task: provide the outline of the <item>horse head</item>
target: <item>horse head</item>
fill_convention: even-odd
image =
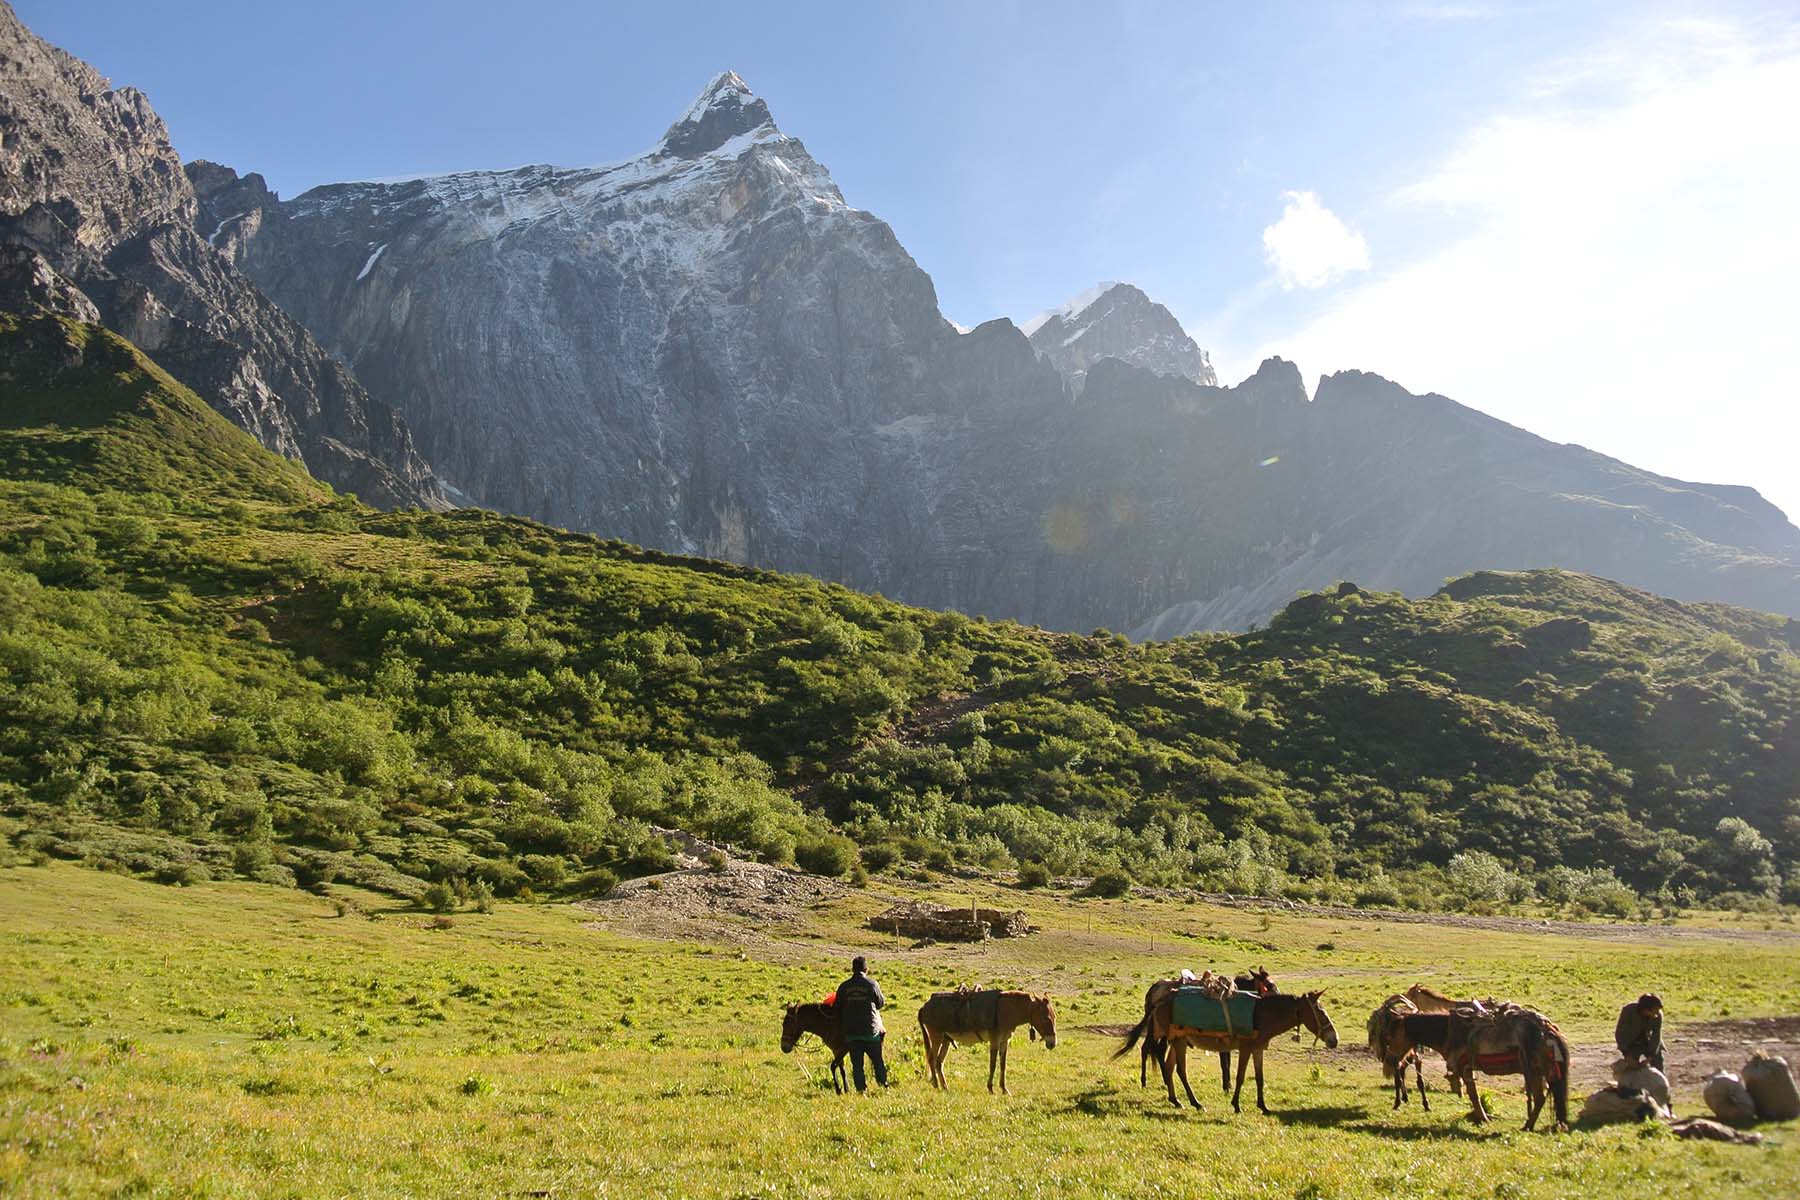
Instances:
[[[781,1049],[783,1053],[791,1053],[803,1031],[801,1027],[799,1015],[800,1005],[796,1003],[790,1003],[785,1010],[782,1024]]]
[[[1054,1011],[1049,996],[1031,996],[1028,1012],[1029,1031],[1028,1035],[1033,1041],[1042,1036],[1047,1049],[1056,1046],[1056,1035]]]
[[[1278,990],[1265,967],[1259,965],[1233,981],[1240,990],[1249,992],[1260,997],[1275,994]]]
[[[1323,989],[1307,992],[1302,998],[1300,1013],[1302,1022],[1308,1030],[1324,1041],[1327,1049],[1334,1049],[1338,1044],[1338,1037],[1335,1027],[1319,1002],[1319,998],[1323,993]]]

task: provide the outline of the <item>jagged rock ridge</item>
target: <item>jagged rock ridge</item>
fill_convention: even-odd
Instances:
[[[1180,376],[1202,385],[1217,385],[1217,378],[1208,355],[1192,339],[1168,310],[1131,284],[1111,282],[1101,284],[1057,308],[1029,320],[1020,327],[1035,347],[1079,390],[1091,365],[1103,358],[1113,358],[1160,374]]]
[[[914,602],[1085,630],[1099,624],[1155,636],[1261,621],[1301,590],[1351,577],[1368,586],[1429,593],[1447,576],[1485,567],[1566,566],[1692,599],[1722,599],[1800,616],[1800,532],[1752,492],[1665,480],[1577,447],[1557,446],[1454,404],[1357,373],[1332,378],[1309,400],[1295,367],[1275,359],[1235,389],[1207,385],[1209,365],[1168,313],[1134,288],[1111,286],[1023,332],[1001,319],[962,334],[939,314],[933,285],[882,221],[847,204],[829,174],[729,72],[716,78],[650,153],[610,166],[461,173],[401,182],[334,184],[282,202],[255,177],[190,163],[202,204],[199,227],[408,419],[436,470],[471,501],[653,546],[814,574]]]
[[[445,503],[403,423],[389,407],[372,401],[347,371],[196,232],[199,203],[162,122],[140,91],[116,88],[86,64],[36,38],[0,0],[0,307],[42,307],[91,321],[97,318],[153,355],[159,363],[270,448],[301,461],[319,477],[382,506]]]

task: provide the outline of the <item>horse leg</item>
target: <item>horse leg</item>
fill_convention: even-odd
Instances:
[[[1465,1091],[1471,1103],[1471,1115],[1476,1124],[1485,1124],[1489,1119],[1481,1098],[1472,1067],[1465,1070],[1462,1076]]]
[[[1238,1051],[1238,1065],[1235,1090],[1232,1095],[1232,1104],[1234,1112],[1241,1112],[1241,1094],[1247,1069],[1250,1064],[1251,1052],[1240,1044]]]
[[[926,1056],[930,1078],[933,1087],[947,1089],[947,1083],[943,1070],[943,1062],[949,1047],[948,1038],[933,1034],[927,1029],[926,1034]]]
[[[1144,1042],[1140,1060],[1140,1086],[1145,1086],[1147,1082],[1147,1067],[1149,1062],[1154,1061],[1160,1072],[1168,1053],[1167,1039],[1157,1039],[1152,1035],[1147,1035]]]
[[[844,1064],[844,1060],[846,1051],[836,1053],[831,1068],[831,1076],[835,1094],[842,1094],[848,1090],[848,1082]]]
[[[1220,1049],[1219,1058],[1221,1070],[1221,1078],[1222,1092],[1229,1094],[1231,1085],[1230,1074],[1230,1057],[1231,1053],[1229,1049]]]
[[[1010,1034],[1002,1036],[1000,1042],[1000,1085],[1002,1094],[1010,1096],[1010,1092],[1007,1083],[1007,1067],[1010,1038]]]
[[[1185,1053],[1185,1044],[1180,1046],[1166,1045],[1163,1059],[1161,1063],[1161,1070],[1170,1103],[1179,1109],[1180,1105],[1174,1089],[1174,1073],[1177,1060]]]
[[[1190,1103],[1197,1111],[1203,1107],[1193,1092],[1188,1077],[1186,1069],[1186,1047],[1184,1043],[1177,1059],[1177,1065],[1182,1085]]]
[[[1392,1107],[1396,1111],[1402,1107],[1405,1097],[1405,1064],[1402,1060],[1397,1066],[1394,1072],[1394,1099]]]
[[[1255,1062],[1255,1075],[1257,1091],[1257,1108],[1266,1115],[1269,1111],[1264,1100],[1264,1089],[1263,1048],[1259,1045],[1254,1052]]]
[[[994,1090],[994,1082],[999,1053],[999,1043],[997,1038],[989,1038],[990,1056],[990,1070],[988,1080],[988,1089],[991,1095]]]
[[[1426,1086],[1423,1081],[1422,1066],[1422,1057],[1415,1056],[1414,1062],[1415,1074],[1422,1105],[1425,1112],[1430,1113],[1430,1108]]]

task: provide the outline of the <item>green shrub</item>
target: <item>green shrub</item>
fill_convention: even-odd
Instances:
[[[860,865],[857,847],[849,838],[835,834],[801,841],[795,848],[795,862],[803,870],[813,874],[834,878],[841,877]]]
[[[861,848],[862,865],[870,871],[877,872],[888,869],[900,858],[899,848],[890,843],[877,843]]]
[[[519,865],[534,886],[541,890],[552,891],[562,886],[568,875],[568,864],[562,857],[553,855],[528,854],[519,858]]]
[[[427,885],[417,899],[420,906],[439,913],[447,912],[454,907],[456,900],[454,890],[447,882],[437,881]]]
[[[1115,868],[1111,868],[1094,875],[1086,891],[1087,895],[1100,898],[1121,898],[1129,894],[1132,884],[1132,879],[1125,871]]]
[[[1021,888],[1032,889],[1047,886],[1051,881],[1051,873],[1048,867],[1040,862],[1025,862],[1018,869],[1018,884]]]
[[[586,896],[603,896],[611,892],[619,883],[619,877],[612,871],[602,866],[582,873],[571,884],[569,890],[577,895]]]
[[[951,850],[947,847],[939,845],[931,847],[924,856],[924,865],[933,871],[942,873],[950,871],[954,865],[954,858]]]

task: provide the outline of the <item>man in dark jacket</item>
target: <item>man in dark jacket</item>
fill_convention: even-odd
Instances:
[[[1641,1059],[1659,1070],[1664,1069],[1664,1047],[1661,1035],[1662,1021],[1662,1001],[1655,994],[1645,994],[1621,1009],[1615,1031],[1615,1041],[1621,1055],[1628,1059]]]
[[[852,960],[852,976],[836,989],[835,1005],[849,1049],[854,1083],[859,1093],[866,1090],[865,1055],[872,1066],[877,1083],[884,1087],[888,1086],[887,1072],[883,1058],[882,1043],[885,1033],[879,1010],[885,1006],[885,998],[878,984],[868,975],[865,958],[859,955]]]

